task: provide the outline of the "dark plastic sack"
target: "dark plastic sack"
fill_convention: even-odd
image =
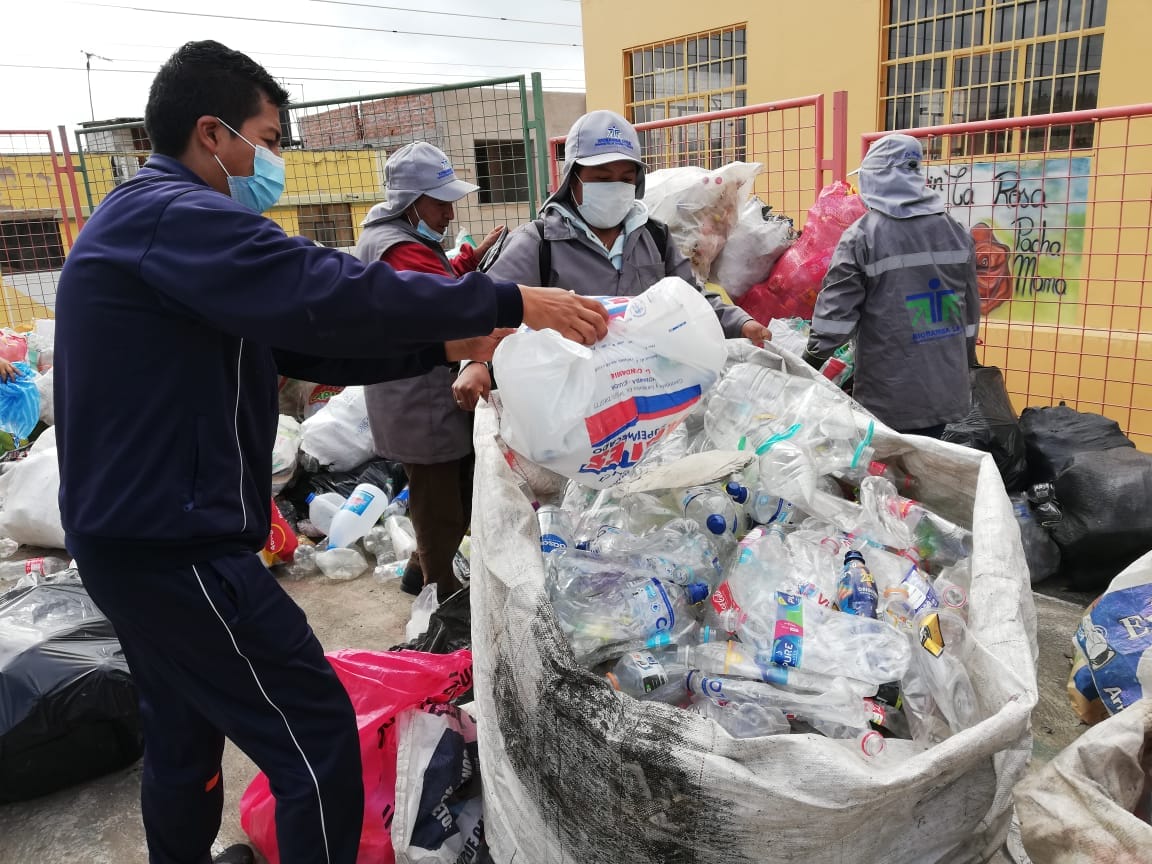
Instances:
[[[35,382],[36,373],[27,362],[18,362],[13,364],[19,375],[6,382],[0,381],[0,431],[9,433],[17,443],[27,439],[40,421],[40,394]]]
[[[972,407],[968,417],[948,425],[942,437],[947,441],[992,454],[1003,479],[1006,489],[1010,492],[1022,489],[1027,485],[1028,471],[1025,443],[1019,422],[1006,388],[1001,370],[996,367],[978,367],[970,370],[970,383],[972,391]]]
[[[1061,558],[1060,549],[1047,529],[1041,523],[1037,515],[1033,512],[1028,496],[1021,494],[1011,496],[1016,521],[1019,527],[1023,546],[1032,584],[1038,583],[1056,574],[1060,567]]]
[[[383,459],[375,459],[367,462],[349,471],[308,473],[298,476],[292,485],[283,491],[282,496],[290,501],[298,514],[304,515],[308,513],[307,496],[313,493],[317,495],[334,491],[344,497],[348,497],[359,483],[371,483],[385,492],[390,499],[403,489],[408,481],[402,465]]]
[[[44,795],[128,766],[142,756],[143,746],[136,689],[112,626],[89,597],[73,571],[43,580],[34,586],[15,588],[0,596],[0,804]]]
[[[1080,412],[1062,404],[1054,407],[1026,408],[1020,416],[1020,424],[1024,437],[1029,473],[1029,484],[1052,482],[1077,454],[1135,446],[1121,431],[1118,423],[1099,414]]]
[[[1050,529],[1062,551],[1066,570],[1079,588],[1102,587],[1123,568],[1152,548],[1152,457],[1127,446],[1104,451],[1075,455],[1056,480],[1056,496],[1063,512],[1062,520]]]
[[[395,646],[392,650],[412,650],[438,654],[452,653],[458,650],[471,648],[471,612],[470,589],[466,586],[452,595],[432,613],[427,630],[420,636],[406,644]]]

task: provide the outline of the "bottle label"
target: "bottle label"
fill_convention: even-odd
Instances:
[[[797,595],[777,592],[777,614],[771,653],[771,662],[779,666],[798,667],[802,663],[803,631],[803,618],[802,599]]]
[[[344,504],[342,508],[361,516],[366,510],[376,496],[373,494],[364,490],[357,490],[351,495]]]
[[[648,693],[653,691],[667,683],[668,679],[666,671],[662,663],[656,660],[652,654],[645,652],[633,652],[629,655],[640,677],[643,692]]]
[[[653,578],[642,588],[647,605],[647,611],[650,625],[649,629],[657,633],[671,631],[675,624],[675,614],[673,606],[662,583],[657,579]]]
[[[24,563],[26,574],[43,574],[45,561],[46,560],[42,557],[27,559]]]
[[[548,554],[568,547],[568,543],[564,538],[556,534],[543,534],[541,538],[541,547],[544,554]]]

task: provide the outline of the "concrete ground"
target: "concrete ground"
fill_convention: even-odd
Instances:
[[[0,864],[136,864],[147,861],[138,803],[140,764],[119,773],[33,801],[0,806]],[[382,584],[369,576],[350,582],[331,582],[320,576],[283,584],[305,611],[327,650],[351,647],[385,650],[402,641],[412,599],[400,591],[398,581]],[[1035,755],[1038,764],[1050,759],[1083,731],[1064,694],[1070,663],[1070,642],[1082,611],[1082,603],[1037,594],[1040,659],[1039,669],[1040,701],[1034,713]],[[246,840],[239,824],[238,800],[257,770],[249,760],[229,743],[224,759],[225,789],[224,822],[218,839],[221,847]]]

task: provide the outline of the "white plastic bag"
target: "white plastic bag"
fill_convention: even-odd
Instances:
[[[40,395],[40,420],[50,426],[54,425],[54,398],[53,394],[54,376],[52,367],[48,367],[46,371],[39,375],[33,380]]]
[[[428,629],[431,615],[438,609],[437,588],[436,584],[429,584],[424,586],[411,608],[411,617],[405,627],[406,641],[411,642],[423,635]]]
[[[402,713],[397,720],[396,800],[391,835],[397,864],[455,864],[488,860],[484,828],[476,722],[457,706],[436,703],[425,710],[413,708]]]
[[[766,213],[764,203],[754,196],[744,204],[736,224],[729,233],[726,243],[713,264],[710,280],[722,286],[733,300],[739,299],[756,283],[766,280],[774,264],[796,238],[791,219]]]
[[[694,272],[699,279],[705,280],[739,217],[741,207],[751,188],[752,182],[762,169],[761,163],[747,163],[736,161],[715,170],[693,167],[663,169],[649,173],[646,178],[644,202],[653,218],[667,225],[672,239],[691,263]]]
[[[585,485],[603,487],[618,484],[662,435],[690,410],[716,380],[726,360],[724,336],[713,310],[697,289],[677,277],[667,277],[635,298],[602,299],[612,315],[607,337],[590,348],[565,339],[554,331],[522,331],[504,339],[493,358],[503,406],[502,433],[507,444],[532,460]]]
[[[295,471],[302,437],[301,424],[288,415],[280,415],[275,442],[272,453],[272,494],[276,496],[291,480]]]
[[[37,440],[26,458],[12,466],[0,479],[0,498],[4,502],[0,514],[0,536],[8,536],[22,545],[64,549],[65,541],[58,501],[60,481],[54,428],[48,428]]]
[[[347,388],[330,399],[327,406],[301,424],[301,449],[316,459],[320,466],[335,471],[347,471],[362,464],[374,455],[373,441],[362,387]]]

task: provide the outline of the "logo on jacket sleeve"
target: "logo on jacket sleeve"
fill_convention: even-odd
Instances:
[[[932,278],[928,284],[928,291],[906,295],[905,304],[909,314],[912,328],[912,342],[916,344],[953,337],[963,333],[963,312],[960,300],[953,289],[944,288],[939,278]]]

